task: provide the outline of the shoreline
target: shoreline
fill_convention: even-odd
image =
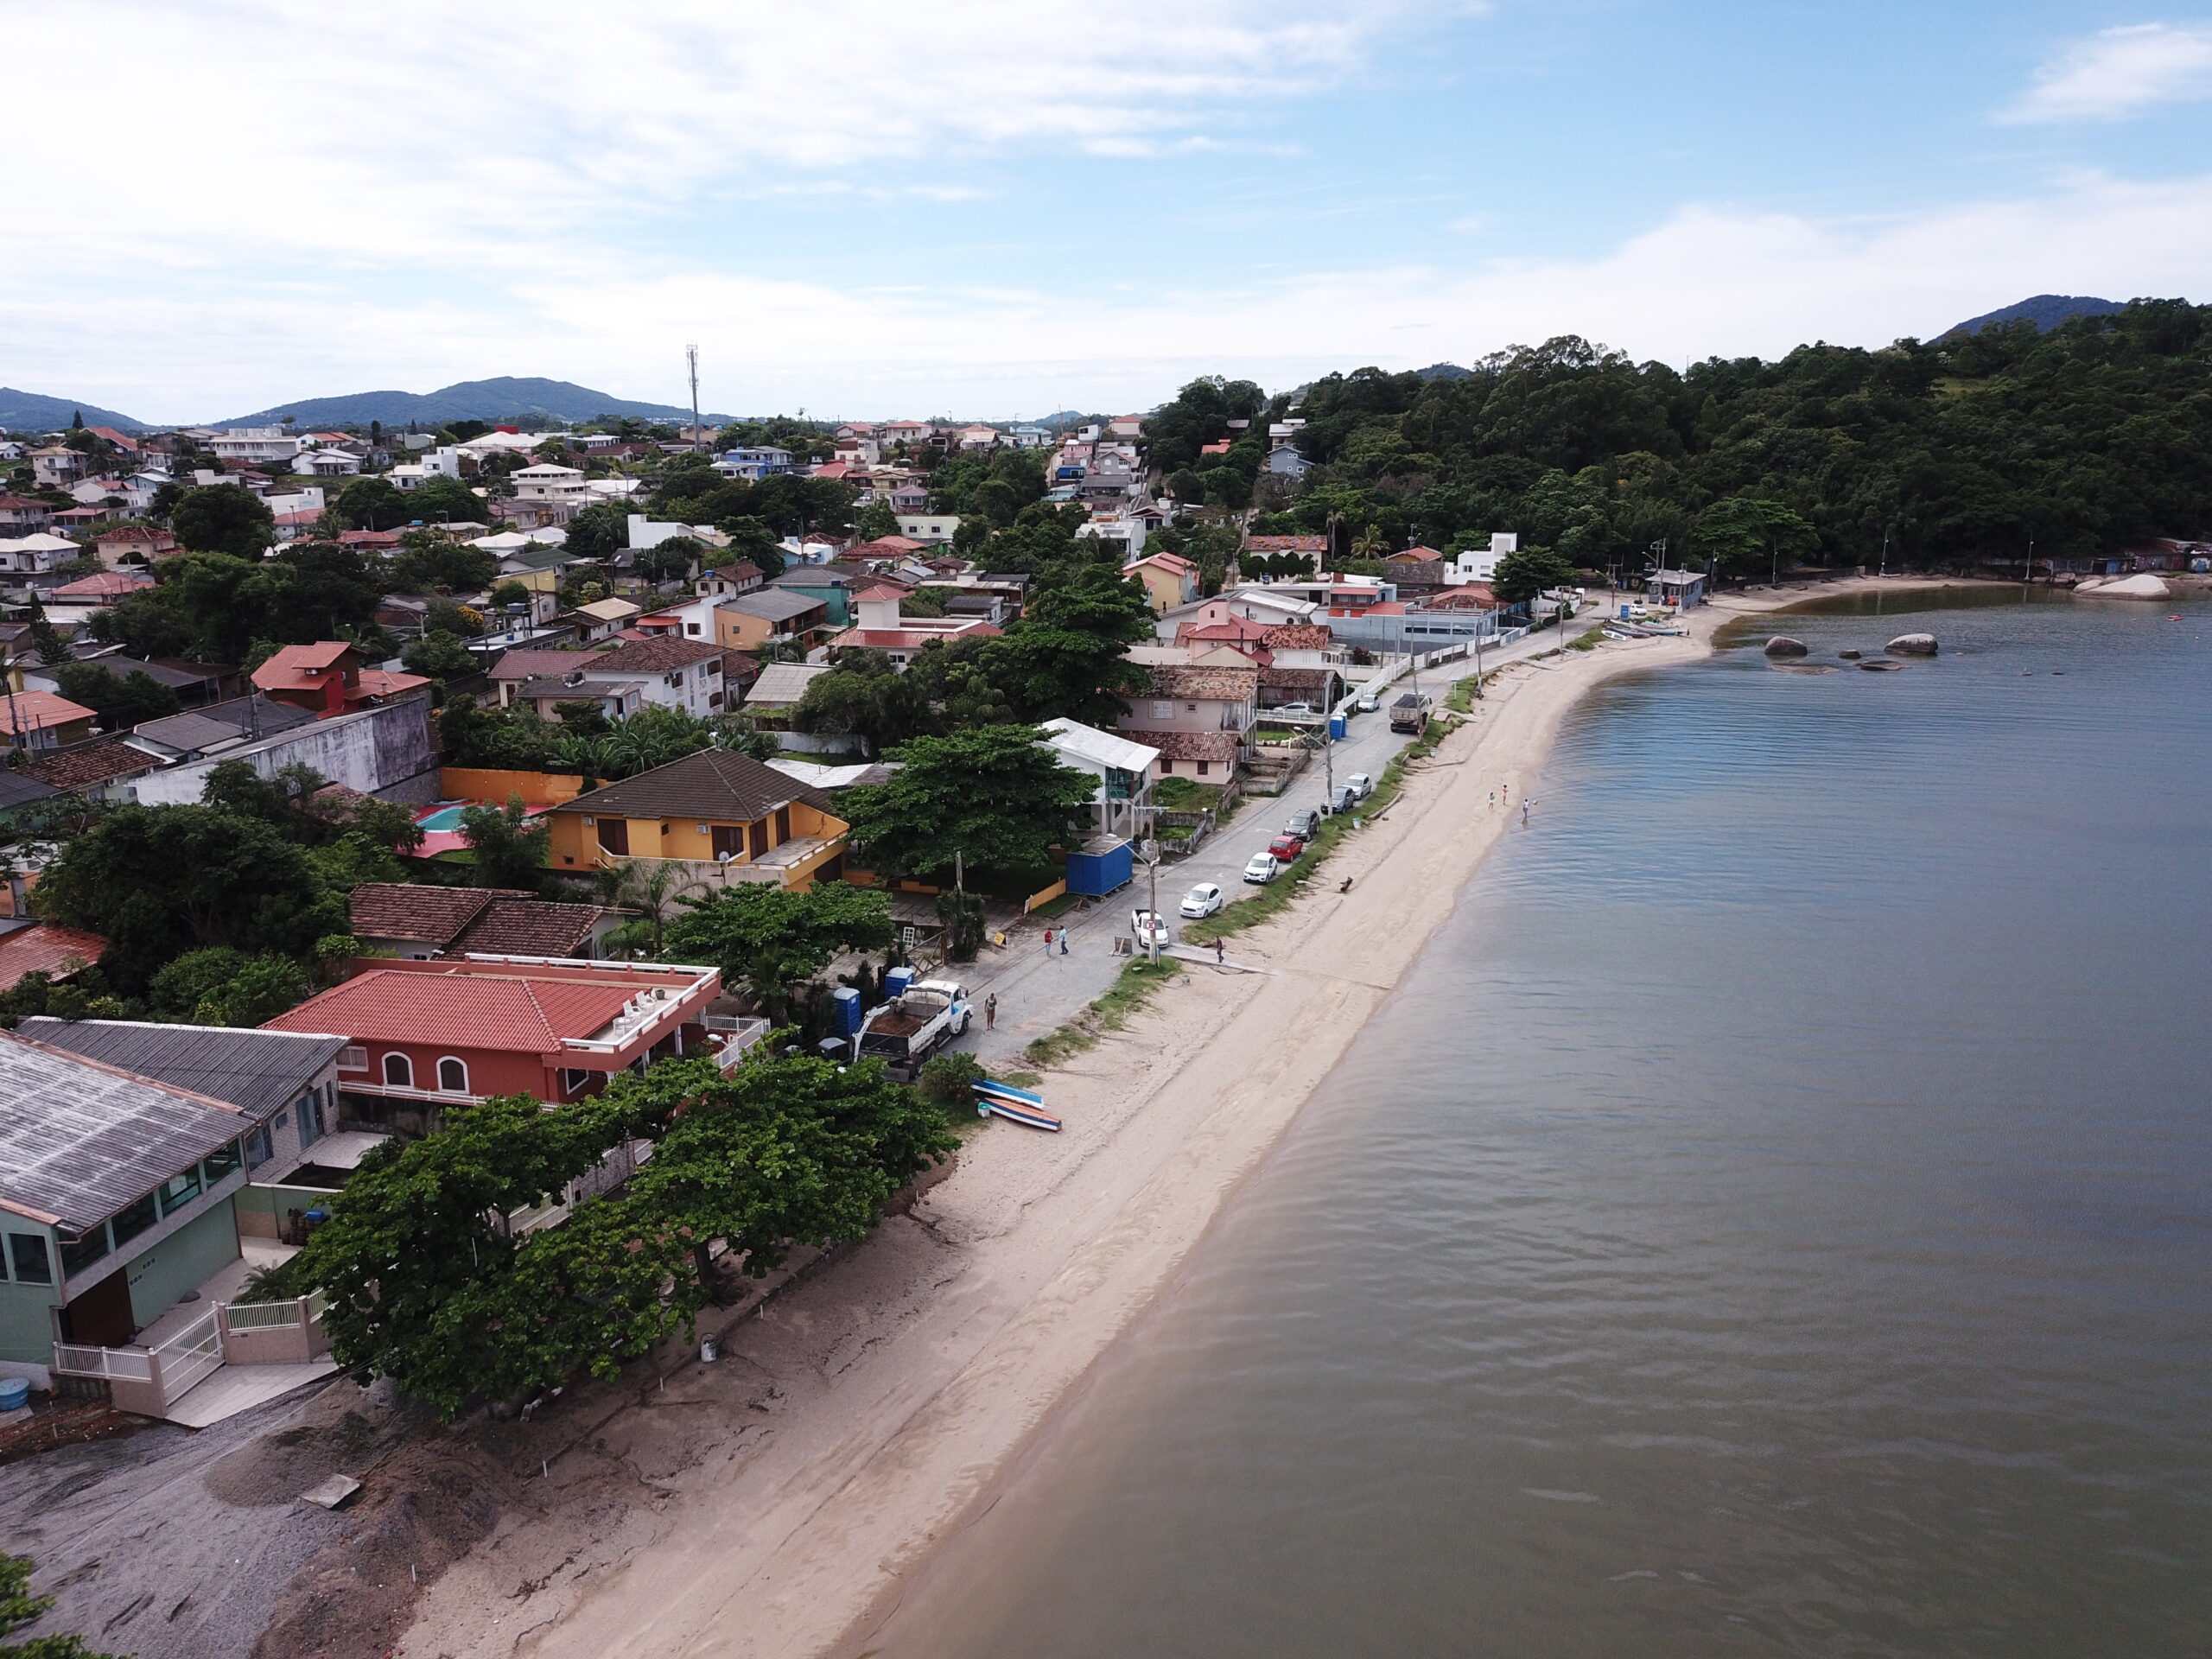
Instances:
[[[1401,798],[1324,867],[1355,880],[1348,895],[1319,879],[1290,911],[1236,941],[1240,973],[1200,968],[1097,1047],[1046,1076],[1044,1090],[1069,1129],[1047,1137],[994,1122],[915,1210],[738,1322],[724,1338],[725,1363],[670,1373],[667,1405],[709,1407],[715,1419],[634,1407],[601,1426],[597,1438],[427,1591],[399,1650],[409,1655],[849,1655],[883,1624],[943,1542],[987,1507],[1108,1351],[1167,1290],[1247,1176],[1264,1160],[1433,935],[1511,819],[1486,804],[1492,788],[1524,791],[1549,754],[1560,722],[1587,690],[1618,675],[1701,659],[1728,622],[1852,593],[1991,584],[1868,577],[1713,601],[1691,616],[1688,636],[1608,645],[1592,652],[1513,665],[1472,720],[1413,769]]]

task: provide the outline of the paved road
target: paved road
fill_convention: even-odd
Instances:
[[[1065,955],[1058,948],[1062,922],[1026,921],[1011,932],[1005,950],[986,949],[979,960],[958,971],[980,1009],[969,1033],[952,1046],[975,1052],[993,1068],[1019,1066],[1020,1051],[1030,1040],[1058,1028],[1113,985],[1126,959],[1113,955],[1113,939],[1129,931],[1128,910],[1147,903],[1148,878],[1141,867],[1136,882],[1085,912],[1064,918],[1069,935]],[[1163,861],[1159,869],[1159,905],[1173,919],[1184,893],[1198,882],[1213,881],[1233,900],[1242,892],[1241,874],[1247,861],[1279,834],[1294,811],[1321,807],[1330,770],[1339,783],[1357,772],[1377,779],[1410,737],[1389,731],[1387,702],[1413,684],[1401,679],[1384,697],[1385,710],[1352,717],[1345,740],[1331,747],[1326,767],[1319,754],[1281,798],[1247,798],[1230,823],[1187,858]],[[1484,671],[1555,649],[1559,636],[1548,630],[1483,655]],[[1450,686],[1475,671],[1469,659],[1421,671],[1419,688],[1440,703]],[[995,992],[1000,1003],[996,1029],[985,1031],[979,1005]],[[1053,952],[1047,957],[1041,936],[1048,925],[1056,933]]]

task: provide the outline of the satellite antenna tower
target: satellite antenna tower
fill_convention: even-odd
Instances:
[[[692,412],[693,416],[692,432],[695,448],[704,448],[704,444],[700,416],[698,393],[698,345],[691,342],[686,348]]]

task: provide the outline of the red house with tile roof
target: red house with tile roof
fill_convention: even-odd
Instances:
[[[328,641],[283,647],[251,672],[252,683],[269,698],[313,712],[327,719],[372,706],[427,695],[429,681],[423,677],[362,667],[357,650],[343,642]]]
[[[709,1049],[702,1020],[721,989],[719,971],[710,968],[474,955],[420,961],[363,960],[359,974],[266,1023],[263,1029],[346,1036],[350,1044],[339,1060],[338,1086],[346,1118],[373,1124],[415,1128],[442,1108],[469,1104],[496,1094],[525,1092],[551,1103],[596,1093],[616,1071],[644,1069],[654,1059]]]

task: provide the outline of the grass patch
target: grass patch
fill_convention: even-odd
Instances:
[[[1037,907],[1028,914],[1049,920],[1056,919],[1065,913],[1080,901],[1080,895],[1065,893]]]
[[[1203,784],[1193,779],[1179,775],[1173,775],[1160,779],[1154,785],[1154,798],[1156,804],[1168,810],[1205,810],[1217,806],[1222,792],[1220,786]]]
[[[1605,636],[1602,627],[1592,627],[1568,644],[1565,648],[1585,652],[1593,650],[1603,642]]]
[[[1155,965],[1141,956],[1126,965],[1113,987],[1093,1001],[1074,1020],[1046,1035],[1032,1040],[1023,1052],[1032,1065],[1048,1068],[1096,1046],[1103,1033],[1122,1030],[1134,1015],[1141,1010],[1165,982],[1187,971],[1187,964],[1166,959]],[[1002,1079],[1024,1087],[1035,1073],[1011,1073]]]

